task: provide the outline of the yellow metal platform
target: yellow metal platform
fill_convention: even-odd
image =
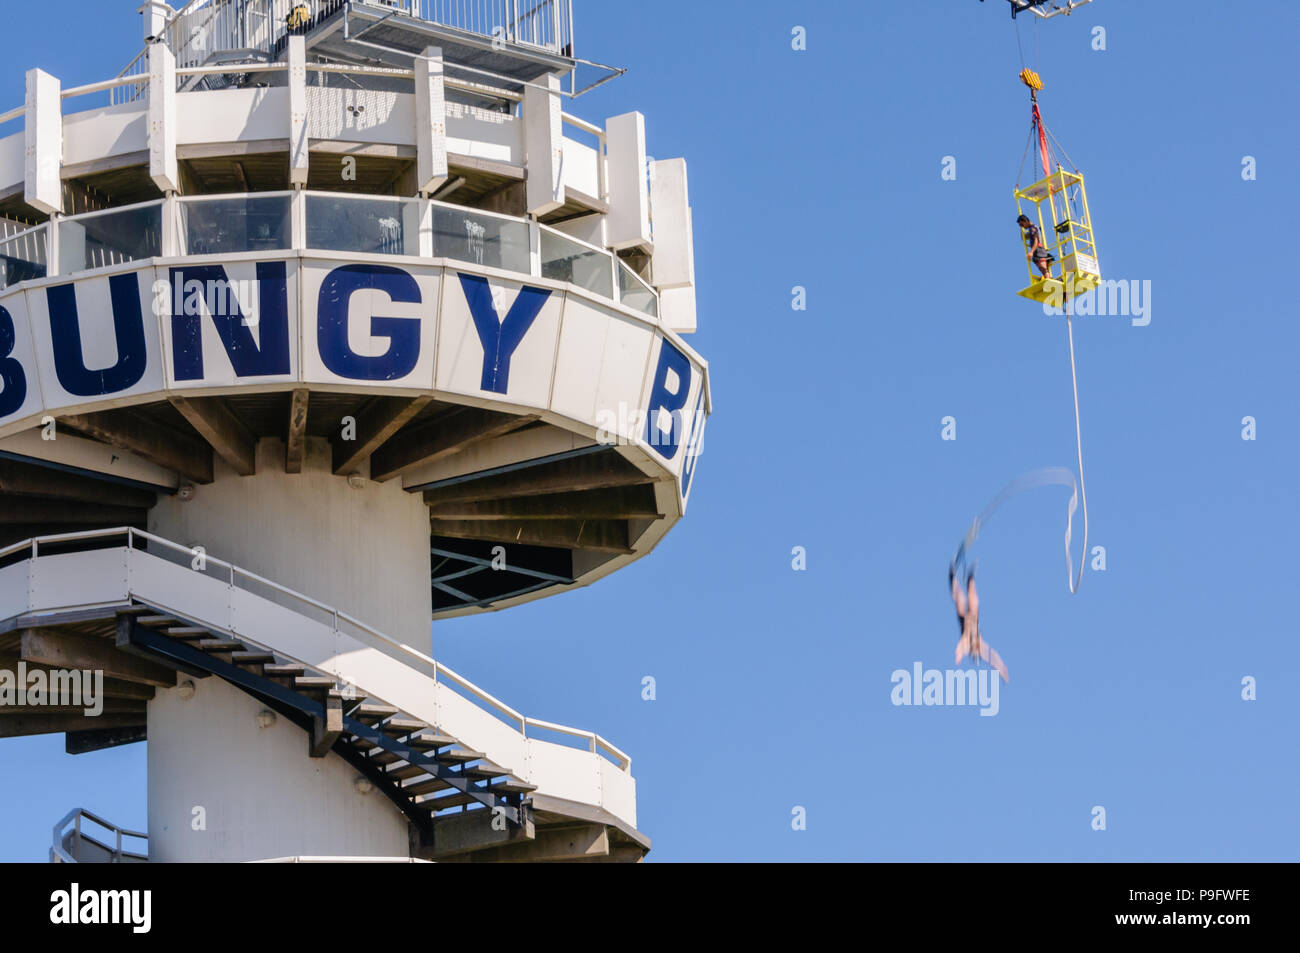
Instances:
[[[1058,278],[1041,278],[1017,294],[1039,303],[1051,302],[1055,306],[1062,307],[1066,297],[1073,299],[1096,287],[1100,281],[1098,277],[1087,273],[1067,272],[1063,280]]]

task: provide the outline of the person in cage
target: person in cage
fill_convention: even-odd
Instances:
[[[1020,214],[1016,223],[1021,227],[1023,238],[1030,249],[1027,258],[1040,271],[1043,278],[1049,278],[1051,266],[1055,259],[1043,242],[1041,231],[1026,214]]]

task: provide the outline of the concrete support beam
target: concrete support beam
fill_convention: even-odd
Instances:
[[[419,848],[414,852],[418,859],[444,859],[467,853],[517,842],[525,842],[536,836],[536,830],[531,819],[524,828],[507,823],[502,831],[499,824],[494,828],[492,811],[483,810],[451,815],[438,820],[434,828],[432,848]]]
[[[147,514],[147,510],[96,503],[85,503],[66,500],[28,497],[24,498],[0,498],[0,525],[38,523],[53,526],[77,526],[90,525],[111,527],[143,524]]]
[[[369,404],[356,421],[356,439],[349,441],[338,439],[333,443],[333,473],[340,475],[347,475],[357,470],[360,465],[411,421],[432,401],[432,397],[411,398],[378,398]]]
[[[164,193],[180,191],[180,178],[177,157],[176,67],[174,54],[165,43],[154,43],[148,47],[148,59],[150,78],[148,100],[148,132],[149,174],[156,187]]]
[[[637,247],[649,247],[651,243],[650,197],[644,116],[637,111],[608,119],[606,125],[609,210],[607,226],[607,241],[610,248],[620,250]]]
[[[56,715],[84,715],[88,705],[63,705],[45,704],[43,705],[7,705],[0,709],[0,717],[7,715],[25,716],[45,714]],[[145,724],[146,704],[141,702],[105,699],[97,704],[101,715],[125,715],[138,716],[140,724]]]
[[[292,392],[286,440],[286,449],[285,472],[291,474],[298,474],[302,472],[306,448],[306,427],[308,415],[309,391],[305,389],[297,389]]]
[[[139,742],[147,741],[147,726],[143,723],[138,726],[123,728],[98,729],[85,731],[72,731],[65,734],[65,753],[73,755],[87,753]]]
[[[525,145],[527,169],[527,197],[528,213],[535,215],[543,215],[565,205],[565,182],[563,156],[563,134],[561,88],[561,78],[549,73],[525,87],[523,104]]]
[[[657,505],[653,486],[634,486],[578,493],[564,493],[507,499],[452,503],[430,507],[430,515],[432,519],[469,521],[510,519],[529,520],[575,520],[659,519],[664,517]]]
[[[132,700],[142,702],[152,699],[156,689],[151,685],[115,679],[105,678],[102,691],[104,699]],[[18,658],[0,658],[0,671],[8,672],[9,677],[17,681],[18,677]],[[25,672],[29,673],[40,670],[48,676],[55,671],[52,667],[33,663],[25,663]]]
[[[41,69],[31,69],[26,75],[25,155],[24,199],[27,204],[47,214],[63,212],[62,190],[63,128],[61,86],[59,79]]]
[[[371,458],[371,479],[382,482],[397,476],[409,469],[449,456],[475,444],[507,434],[536,420],[536,416],[519,416],[465,407],[444,420],[439,420],[383,445]]]
[[[493,500],[567,492],[582,492],[599,489],[649,484],[653,481],[631,464],[614,454],[589,455],[467,481],[425,491],[425,500],[430,506],[484,500]]]
[[[29,496],[57,500],[69,500],[86,503],[147,509],[156,503],[156,494],[149,491],[67,472],[63,470],[15,461],[0,459],[0,493],[12,496]]]
[[[0,738],[26,736],[40,734],[131,728],[144,725],[144,715],[103,715],[92,717],[81,715],[61,715],[39,714],[35,715],[0,717]]]
[[[627,521],[601,520],[542,520],[514,521],[502,520],[458,521],[433,519],[430,524],[433,535],[458,539],[482,540],[566,549],[576,549],[630,556],[635,551],[630,547]]]
[[[81,415],[70,415],[59,419],[59,427],[66,427],[113,447],[131,452],[163,468],[171,470],[196,483],[209,484],[213,482],[213,455],[210,447],[191,437],[161,429],[147,421],[133,415],[127,410],[119,410],[112,413],[96,413]]]
[[[20,660],[62,669],[102,670],[104,677],[144,683],[158,687],[170,688],[176,684],[176,675],[172,669],[119,651],[113,642],[49,630],[28,629],[22,633],[20,643]]]
[[[416,190],[430,196],[449,180],[446,112],[443,59],[441,47],[430,47],[414,59],[415,76],[417,171]]]
[[[309,163],[309,146],[307,112],[305,36],[290,36],[288,48],[288,75],[290,108],[289,125],[290,157],[290,184],[296,188],[304,188],[308,185]]]
[[[220,398],[188,398],[174,394],[169,398],[171,403],[199,433],[215,452],[241,476],[252,476],[256,471],[256,438],[234,415]]]
[[[475,863],[535,863],[584,861],[610,857],[609,835],[604,825],[585,824],[581,825],[537,829],[535,839],[481,850],[461,859]],[[435,844],[437,844],[439,831],[435,830]]]

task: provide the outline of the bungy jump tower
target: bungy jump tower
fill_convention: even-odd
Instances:
[[[592,124],[565,111],[581,91],[620,72],[575,58],[571,0],[197,0],[181,7],[144,4],[144,49],[117,78],[72,89],[39,68],[27,72],[25,105],[0,114],[0,736],[64,732],[69,753],[147,742],[148,832],[127,831],[82,809],[52,808],[52,861],[463,860],[641,860],[651,844],[639,828],[629,757],[598,735],[525,716],[431,658],[430,620],[500,610],[591,583],[651,551],[685,511],[710,405],[707,365],[680,337],[696,329],[692,229],[684,160],[648,160],[643,116],[634,112]],[[102,677],[99,712],[80,695]]]

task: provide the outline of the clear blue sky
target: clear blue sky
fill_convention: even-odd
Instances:
[[[1066,492],[1047,488],[1014,500],[989,525],[980,550],[984,631],[1012,669],[997,718],[955,708],[895,708],[888,697],[895,668],[950,666],[957,630],[945,589],[947,561],[971,519],[1009,479],[1040,466],[1075,466],[1066,329],[1014,293],[1025,282],[1010,196],[1029,127],[1015,35],[1003,0],[651,3],[575,2],[580,56],[630,67],[630,74],[571,107],[590,120],[641,109],[654,156],[690,159],[701,329],[692,342],[711,363],[715,407],[688,517],[650,557],[589,589],[495,615],[437,625],[437,656],[529,715],[597,730],[633,756],[642,828],[656,841],[652,860],[1298,859],[1296,618],[1297,322],[1289,225],[1297,209],[1296,6],[1106,0],[1037,28],[1046,122],[1086,174],[1105,274],[1152,282],[1151,325],[1133,328],[1126,318],[1079,318],[1076,332],[1093,545],[1107,548],[1107,572],[1086,574],[1078,597],[1068,595],[1061,549]],[[43,859],[53,822],[75,804],[138,827],[145,823],[145,747],[68,758],[58,737],[0,741],[0,859]],[[10,106],[22,102],[24,69],[39,64],[72,85],[114,75],[138,47],[137,2],[74,0],[58,8],[13,4],[0,83]],[[958,440],[940,441],[940,418],[957,417]],[[793,286],[808,288],[808,312],[790,310]],[[793,26],[808,28],[808,51],[790,50]],[[1108,831],[1090,830],[1092,806],[1106,807]],[[658,700],[641,701],[642,676],[657,678]],[[1258,701],[1240,700],[1245,675],[1258,679]],[[807,549],[808,571],[791,571],[792,547]],[[1258,440],[1241,440],[1243,416],[1257,418]],[[1257,158],[1258,181],[1242,181],[1242,158]],[[794,806],[807,808],[807,831],[790,829]],[[957,180],[941,181],[941,161],[956,157]],[[1089,46],[1096,25],[1107,28],[1105,53]],[[1023,21],[1025,48],[1033,61],[1034,24]]]

